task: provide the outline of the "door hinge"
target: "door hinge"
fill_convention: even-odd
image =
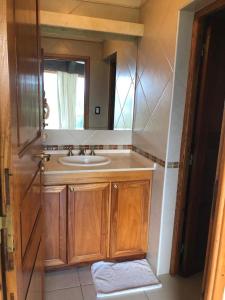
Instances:
[[[215,213],[216,205],[218,190],[218,179],[216,179],[214,184],[213,193],[213,199],[211,213],[212,219],[214,219]]]
[[[180,249],[180,254],[182,255],[184,252],[184,243],[182,243]]]
[[[2,217],[1,215],[0,220],[0,230],[8,228],[7,227],[7,218],[6,217]]]
[[[191,153],[189,159],[189,166],[192,166],[193,164],[193,155],[194,157],[193,153]]]
[[[6,216],[1,216],[0,219],[0,231],[3,231],[3,229],[6,233],[6,237],[4,242],[4,246],[6,249],[8,253],[13,253],[15,249],[14,238],[13,226],[11,210],[9,206],[7,206]],[[3,241],[1,239],[1,235],[0,237],[0,242],[2,245]]]
[[[204,57],[205,51],[205,46],[204,44],[201,50],[201,57]]]

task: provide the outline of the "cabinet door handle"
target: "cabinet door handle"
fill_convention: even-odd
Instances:
[[[116,184],[114,184],[113,187],[114,189],[118,189],[118,185]]]

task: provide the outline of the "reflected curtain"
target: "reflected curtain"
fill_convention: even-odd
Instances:
[[[62,129],[75,129],[76,127],[76,92],[78,75],[76,74],[72,74],[65,72],[58,71],[57,74],[57,92],[58,96],[59,118],[59,128]]]

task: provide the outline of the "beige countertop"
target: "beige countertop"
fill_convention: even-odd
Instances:
[[[106,165],[86,167],[80,166],[67,166],[63,165],[58,161],[60,157],[66,156],[68,151],[51,151],[45,152],[51,154],[51,158],[50,161],[45,163],[45,175],[62,174],[78,174],[82,173],[111,172],[116,172],[121,171],[125,172],[134,171],[148,171],[155,170],[156,164],[150,160],[130,150],[96,150],[96,155],[102,155],[110,158],[111,162]]]

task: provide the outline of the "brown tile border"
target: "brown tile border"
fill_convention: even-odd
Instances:
[[[151,153],[146,152],[135,146],[134,147],[133,145],[132,150],[145,157],[151,160],[156,163],[165,168],[166,164],[165,161],[155,156],[150,154]],[[167,164],[167,168],[179,168],[179,162],[168,162]]]
[[[67,150],[72,147],[72,150],[78,150],[81,148],[87,149],[88,150],[92,149],[99,150],[132,150],[137,153],[154,162],[165,168],[166,164],[165,161],[149,153],[144,151],[137,147],[133,145],[43,145],[43,150],[48,151]],[[168,162],[167,164],[167,168],[179,168],[179,162]]]
[[[78,150],[81,148],[89,150],[91,149],[100,150],[132,150],[132,145],[43,145],[43,150],[53,151],[62,150],[67,150],[70,148],[72,148],[72,150]]]
[[[154,156],[147,152],[146,152],[135,146],[134,147],[133,145],[132,150],[141,155],[153,161],[154,162],[159,164],[160,166],[165,167],[165,161],[162,160]]]

